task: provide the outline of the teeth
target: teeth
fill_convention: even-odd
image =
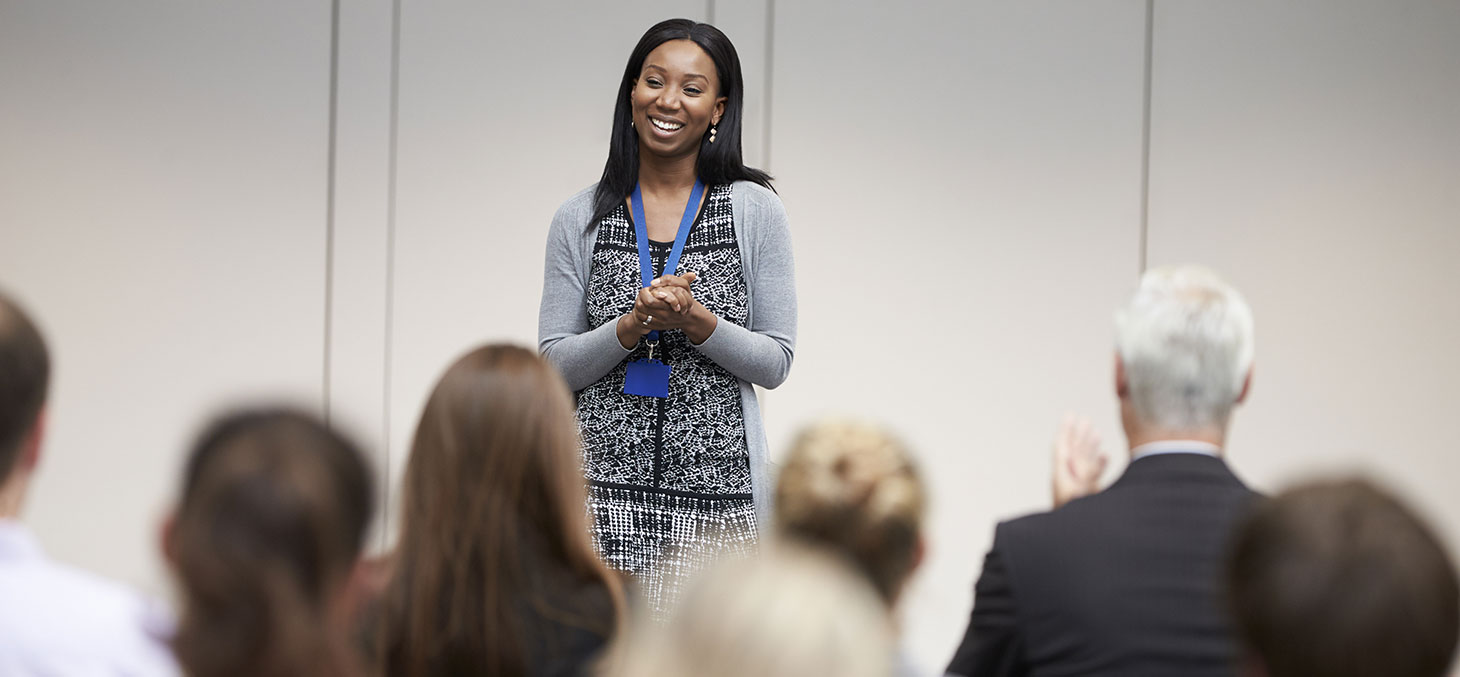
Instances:
[[[684,126],[680,123],[667,122],[651,118],[650,120],[653,125],[660,129],[667,131],[674,131]]]

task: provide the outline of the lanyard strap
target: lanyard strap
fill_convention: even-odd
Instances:
[[[641,273],[642,288],[650,286],[654,278],[653,267],[647,232],[647,226],[640,187],[636,184],[632,197],[633,216]],[[673,274],[677,267],[690,229],[697,213],[704,186],[697,177],[683,213],[678,231],[664,267],[664,274]],[[654,342],[659,339],[659,331],[648,332],[647,341]]]

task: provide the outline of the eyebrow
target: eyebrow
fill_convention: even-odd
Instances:
[[[667,69],[656,64],[644,64],[644,70],[653,69],[667,73]],[[685,73],[685,78],[698,78],[708,80],[707,76],[696,73]]]

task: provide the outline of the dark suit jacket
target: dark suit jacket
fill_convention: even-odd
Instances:
[[[1122,476],[1105,491],[1073,501],[1057,510],[1000,523],[976,587],[971,621],[948,672],[973,677],[1014,675],[1231,676],[1236,652],[1224,612],[1220,578],[1226,542],[1234,522],[1255,495],[1217,458],[1193,453],[1150,455],[1131,462]]]

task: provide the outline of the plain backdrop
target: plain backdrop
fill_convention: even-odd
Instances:
[[[1048,507],[1049,442],[1064,411],[1090,414],[1114,458],[1107,480],[1125,464],[1112,383],[1111,316],[1147,265],[1209,263],[1245,292],[1257,316],[1257,366],[1252,397],[1234,418],[1229,461],[1261,491],[1313,473],[1368,471],[1397,487],[1460,544],[1460,466],[1454,432],[1460,364],[1460,4],[1450,1],[1323,0],[1219,3],[808,0],[568,2],[225,2],[0,0],[0,286],[24,300],[47,332],[57,364],[44,466],[25,515],[51,555],[166,595],[155,542],[190,437],[223,407],[282,399],[320,412],[368,446],[389,506],[424,396],[453,357],[486,340],[534,344],[546,226],[559,204],[602,172],[614,95],[628,52],[648,25],[674,15],[715,22],[736,42],[746,74],[746,160],[773,173],[793,226],[801,315],[797,358],[789,381],[763,399],[774,454],[801,424],[823,415],[866,417],[894,428],[916,448],[932,495],[928,558],[906,599],[905,639],[917,661],[940,670],[962,632],[994,522]]]

